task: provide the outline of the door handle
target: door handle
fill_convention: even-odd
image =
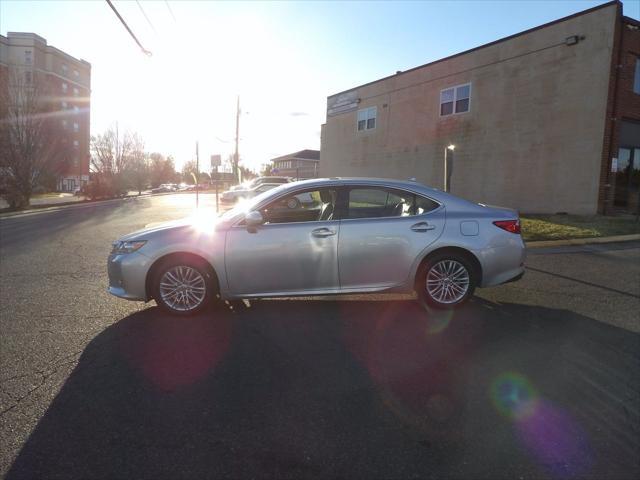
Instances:
[[[436,228],[435,225],[431,225],[426,222],[420,222],[411,226],[411,230],[415,231],[416,232],[425,232],[430,230],[434,230]]]
[[[328,237],[336,234],[336,232],[328,228],[318,228],[311,231],[312,236],[320,238]]]

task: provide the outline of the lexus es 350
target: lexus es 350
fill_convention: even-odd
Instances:
[[[173,314],[186,316],[200,311],[217,298],[224,300],[290,296],[385,292],[416,292],[420,301],[437,308],[450,308],[462,304],[473,294],[476,287],[488,287],[519,279],[524,273],[525,246],[520,235],[520,223],[517,211],[474,203],[412,181],[357,178],[330,178],[288,183],[265,192],[217,217],[167,223],[126,235],[115,242],[108,260],[109,292],[121,298],[143,301],[155,300],[160,307]]]

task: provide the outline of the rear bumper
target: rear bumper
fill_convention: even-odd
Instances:
[[[481,287],[486,287],[498,285],[519,280],[525,273],[524,265],[526,257],[526,248],[520,236],[514,236],[508,243],[495,247],[488,247],[482,250],[475,252],[481,264],[483,273]]]
[[[523,271],[514,277],[504,282],[505,284],[515,282],[523,278],[523,277],[525,273],[524,268]]]

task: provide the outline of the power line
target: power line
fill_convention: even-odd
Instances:
[[[174,22],[178,23],[177,22],[176,18],[167,0],[164,0],[165,5],[166,5],[168,10],[172,17],[174,21]]]
[[[144,48],[140,42],[132,31],[127,24],[110,0],[106,0],[106,1],[117,16],[126,29],[137,44],[145,55],[150,56],[153,54]]]
[[[136,2],[139,8],[146,20],[149,25],[155,34],[157,35],[157,31],[144,10],[141,4],[138,0],[136,0]]]

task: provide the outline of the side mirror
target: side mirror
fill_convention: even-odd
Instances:
[[[259,211],[249,211],[245,216],[245,222],[247,227],[252,228],[256,227],[264,223],[264,219],[262,215]]]

